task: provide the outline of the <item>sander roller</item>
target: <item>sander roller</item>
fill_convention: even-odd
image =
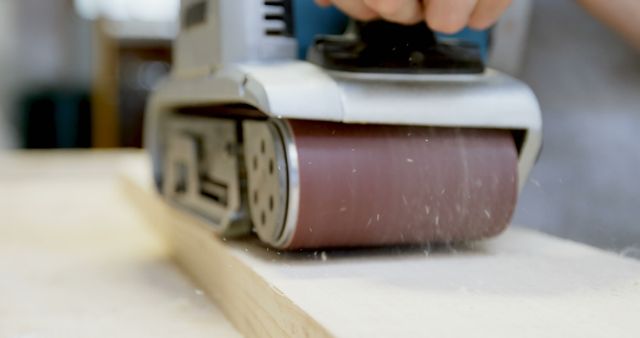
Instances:
[[[203,218],[221,236],[241,236],[255,232],[264,243],[283,250],[458,242],[495,236],[509,224],[521,188],[539,152],[541,123],[538,103],[528,86],[499,72],[485,68],[477,48],[459,41],[440,43],[426,25],[403,26],[380,21],[354,24],[344,36],[319,36],[309,51],[307,61],[296,60],[296,41],[292,36],[291,1],[186,0],[182,2],[182,29],[176,41],[175,64],[171,76],[156,89],[148,105],[146,138],[153,160],[156,184],[168,202]]]

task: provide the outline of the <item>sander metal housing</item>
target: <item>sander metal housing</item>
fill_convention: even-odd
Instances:
[[[175,43],[175,64],[170,77],[154,91],[147,108],[146,141],[152,157],[156,184],[167,201],[202,217],[221,236],[240,236],[254,232],[268,245],[283,249],[303,249],[469,241],[496,235],[508,225],[518,196],[541,148],[541,116],[536,98],[526,85],[498,71],[486,69],[472,47],[459,43],[441,44],[424,25],[402,26],[381,22],[359,24],[350,35],[318,38],[309,53],[309,61],[296,60],[291,1],[183,0],[181,10],[182,29]]]

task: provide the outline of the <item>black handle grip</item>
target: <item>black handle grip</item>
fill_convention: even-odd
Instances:
[[[426,47],[431,47],[437,44],[436,36],[432,30],[427,25],[422,23],[413,25],[404,25],[396,24],[385,21],[377,20],[379,21],[359,22],[356,23],[357,31],[361,41],[366,44],[372,47],[382,47],[401,48],[408,49]]]
[[[423,23],[412,25],[402,25],[383,21],[357,22],[355,37],[347,35],[337,36],[323,36],[317,37],[308,54],[309,60],[327,69],[352,72],[421,74],[438,73],[442,74],[481,73],[485,70],[478,45],[458,41],[454,42],[440,43],[433,32]]]

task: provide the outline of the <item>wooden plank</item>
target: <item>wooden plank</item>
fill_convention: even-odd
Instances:
[[[117,169],[122,160],[141,157],[140,153],[59,151],[0,154],[0,314],[0,337],[241,337],[218,308],[175,267],[166,245],[146,225],[145,221],[119,189]]]
[[[636,337],[640,329],[640,262],[585,246],[516,227],[512,228],[498,238],[462,248],[427,248],[281,253],[261,247],[254,239],[226,240],[215,237],[201,220],[167,206],[152,190],[147,165],[133,161],[123,177],[128,194],[171,244],[179,262],[218,303],[230,319],[244,335],[260,337],[460,337],[480,335],[490,337]]]
[[[101,19],[95,21],[94,25],[93,42],[93,73],[92,104],[92,129],[93,147],[98,148],[111,148],[119,146],[119,126],[118,107],[119,103],[118,86],[118,76],[119,66],[118,53],[119,42],[107,34],[107,23]]]
[[[171,62],[171,43],[176,34],[177,27],[175,23],[169,22],[112,21],[104,19],[98,19],[93,22],[93,73],[92,96],[92,143],[94,148],[139,147],[139,131],[136,132],[137,125],[127,125],[133,123],[129,119],[121,117],[126,116],[141,116],[143,112],[127,106],[127,98],[122,96],[123,79],[120,72],[127,69],[127,60],[150,61],[162,61]]]

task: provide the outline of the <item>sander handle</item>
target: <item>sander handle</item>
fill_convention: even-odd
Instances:
[[[328,70],[351,72],[381,73],[422,74],[479,74],[484,72],[485,68],[479,46],[473,43],[456,40],[444,41],[439,41],[433,31],[424,23],[420,23],[412,25],[403,25],[380,20],[365,22],[357,22],[354,34],[318,36],[308,52],[308,60]]]

